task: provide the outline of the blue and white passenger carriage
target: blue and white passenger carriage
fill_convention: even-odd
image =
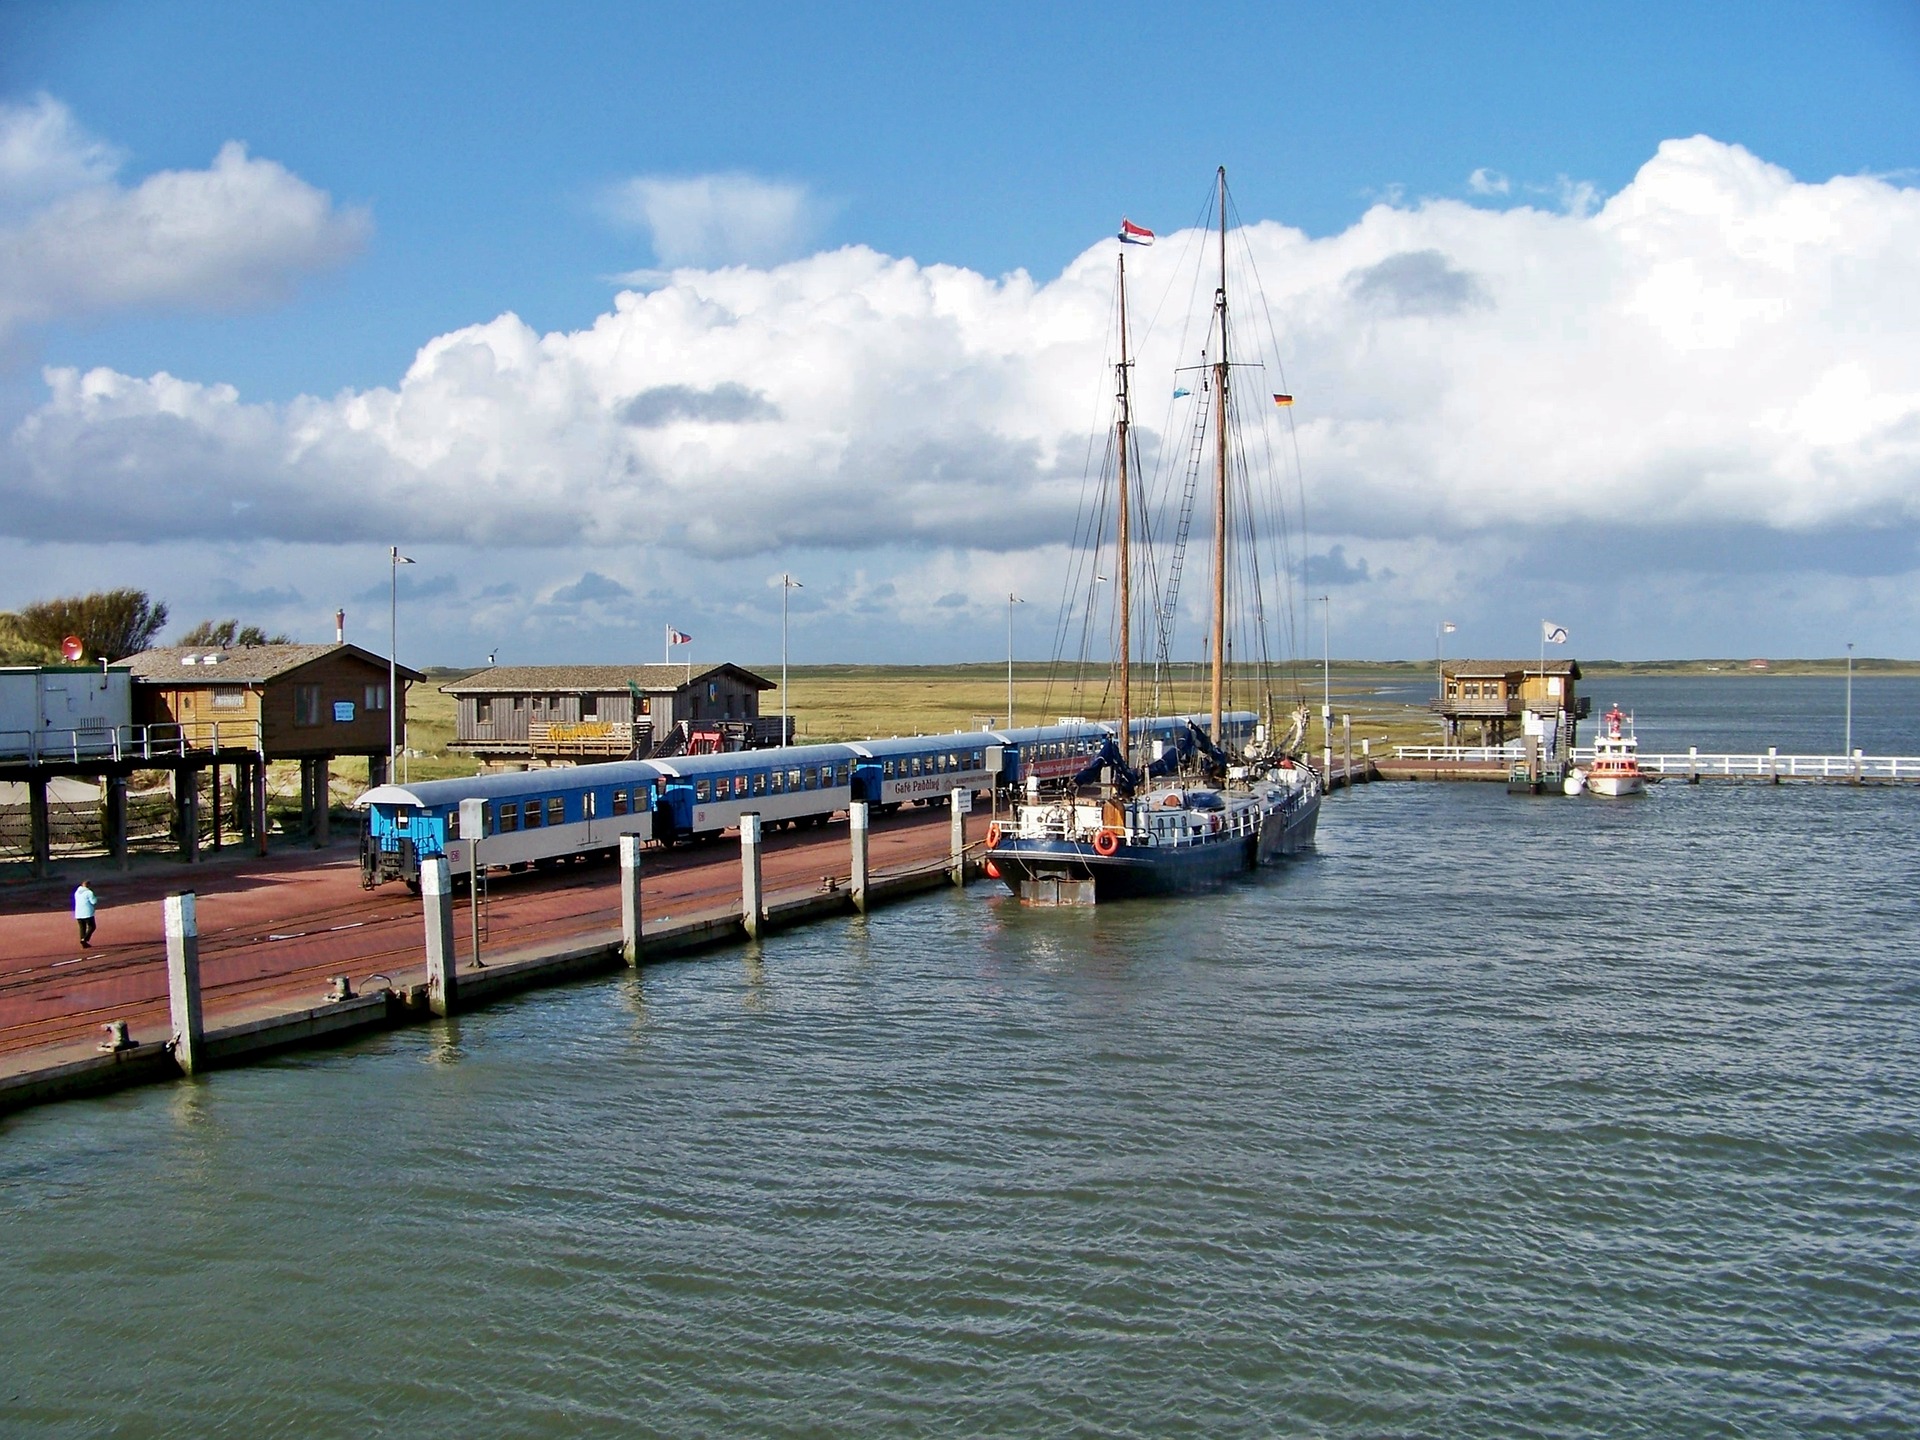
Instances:
[[[486,868],[540,864],[617,849],[622,834],[651,838],[653,797],[659,774],[653,763],[629,761],[378,786],[362,794],[355,803],[367,812],[361,851],[362,884],[369,888],[395,878],[417,887],[421,862],[445,855],[455,875],[467,874],[472,858],[457,824],[462,800],[482,800],[485,825],[478,860]]]
[[[889,812],[909,803],[931,804],[944,802],[953,789],[963,789],[975,794],[991,790],[997,777],[988,770],[989,751],[998,747],[1005,756],[1008,743],[1003,735],[989,731],[966,731],[930,736],[908,736],[852,742],[849,748],[856,753],[852,796]]]
[[[745,813],[759,813],[764,824],[821,824],[850,803],[854,749],[844,744],[821,744],[694,756],[678,756],[643,762],[657,771],[660,778],[655,799],[654,837],[664,844],[715,836],[736,825]]]

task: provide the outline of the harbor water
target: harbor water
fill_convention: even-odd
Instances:
[[[1103,1434],[1108,1435],[1909,1435],[1920,1432],[1920,789],[1666,784],[1627,802],[1509,797],[1499,785],[1372,785],[1328,800],[1317,854],[1209,897],[1081,911],[1026,911],[984,885],[774,937],[765,945],[535,994],[440,1026],[0,1121],[0,1432],[10,1436]],[[1856,744],[1886,754],[1858,709],[1871,692],[1893,734],[1920,710],[1912,681],[1856,684]],[[1653,746],[1655,708],[1620,685]]]

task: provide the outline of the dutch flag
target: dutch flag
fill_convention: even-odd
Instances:
[[[1154,244],[1155,234],[1150,230],[1136,225],[1124,216],[1118,237],[1123,243],[1150,245]]]

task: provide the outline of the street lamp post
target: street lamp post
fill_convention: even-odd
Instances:
[[[1854,643],[1848,642],[1846,646],[1847,653],[1845,754],[1849,757],[1854,753],[1851,738],[1853,661]]]
[[[790,742],[787,680],[788,660],[788,593],[791,589],[805,587],[788,573],[782,572],[782,608],[781,613],[782,635],[781,664],[781,710],[782,730],[780,743],[784,746]]]
[[[1005,725],[1010,729],[1014,722],[1014,689],[1013,668],[1014,658],[1013,635],[1013,605],[1027,603],[1015,594],[1009,591],[1007,599],[1007,701]]]
[[[387,697],[387,706],[389,718],[389,761],[387,779],[390,783],[396,779],[395,771],[398,752],[397,709],[397,572],[400,565],[410,565],[416,563],[413,559],[402,555],[395,546],[390,546],[390,618],[389,685]]]

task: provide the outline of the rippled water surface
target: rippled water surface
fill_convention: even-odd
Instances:
[[[0,1125],[0,1433],[27,1435],[909,1434],[1912,1434],[1920,1431],[1920,1207],[1920,791],[1666,785],[1630,802],[1513,799],[1496,786],[1376,785],[1328,802],[1319,855],[1210,899],[1074,913],[1025,911],[979,885],[736,952],[542,993],[458,1021],[179,1086],[39,1110]]]

